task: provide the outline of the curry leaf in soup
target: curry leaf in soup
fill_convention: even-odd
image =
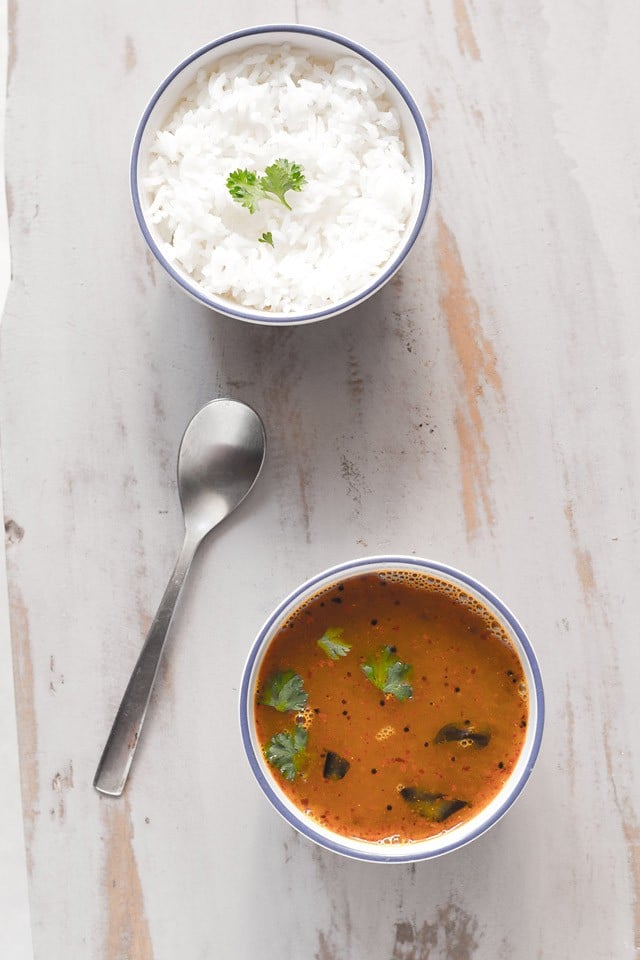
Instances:
[[[391,647],[385,646],[374,656],[369,657],[365,663],[361,665],[361,669],[374,686],[386,694],[391,694],[401,701],[411,698],[414,694],[411,685],[405,680],[411,669],[410,664],[405,664],[398,660]]]
[[[284,731],[275,735],[270,739],[265,748],[265,754],[268,761],[279,770],[286,780],[293,781],[301,770],[306,756],[306,748],[308,737],[307,731],[302,727],[298,726],[292,731]]]
[[[292,670],[278,672],[269,677],[265,684],[259,703],[273,708],[280,712],[297,711],[301,710],[307,705],[308,695],[304,688],[302,678]]]
[[[480,730],[470,725],[466,725],[462,727],[458,727],[454,722],[446,725],[439,730],[435,737],[433,742],[437,744],[447,742],[458,742],[460,746],[467,747],[471,746],[480,749],[485,747],[489,744],[491,737],[491,732],[487,729]]]
[[[331,751],[328,751],[325,760],[323,771],[323,778],[331,780],[342,780],[350,769],[350,762],[345,758]]]
[[[415,787],[405,787],[399,792],[402,798],[416,814],[435,822],[442,822],[469,804],[456,798],[449,799],[440,794],[433,794]]]
[[[345,657],[351,649],[351,645],[343,641],[342,638],[344,632],[342,628],[328,628],[323,635],[317,642],[318,646],[325,652],[330,659],[336,661],[342,657]]]

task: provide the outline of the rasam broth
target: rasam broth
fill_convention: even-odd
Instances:
[[[274,776],[292,803],[323,826],[343,836],[369,841],[408,842],[422,840],[469,820],[495,797],[515,766],[523,746],[528,718],[527,689],[521,662],[504,629],[478,600],[451,584],[428,574],[391,571],[347,577],[305,601],[274,635],[260,668],[256,691],[255,723],[258,739]]]

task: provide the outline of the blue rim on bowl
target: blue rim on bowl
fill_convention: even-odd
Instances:
[[[240,693],[240,727],[244,749],[252,771],[261,789],[275,810],[301,834],[326,849],[356,860],[383,863],[407,863],[430,859],[460,848],[482,835],[501,819],[524,789],[535,764],[540,748],[544,724],[544,697],[541,674],[535,653],[524,630],[508,607],[489,589],[467,574],[440,562],[400,555],[381,555],[349,561],[330,568],[306,581],[281,602],[259,631],[244,668]],[[425,841],[403,844],[378,844],[366,841],[357,841],[332,833],[301,812],[286,798],[268,769],[258,744],[253,719],[254,698],[258,672],[263,656],[279,626],[300,603],[326,586],[351,575],[395,568],[434,573],[463,587],[491,610],[506,630],[521,661],[529,690],[529,724],[523,749],[514,770],[497,797],[469,821]]]
[[[428,132],[418,106],[405,84],[383,60],[361,45],[336,33],[310,26],[293,24],[271,24],[248,28],[225,35],[199,48],[175,67],[153,94],[140,120],[134,137],[130,165],[130,187],[135,215],[143,235],[152,253],[170,277],[191,297],[208,307],[228,316],[256,323],[279,325],[307,323],[338,315],[366,300],[387,283],[400,267],[413,247],[423,225],[429,205],[433,178],[433,160]],[[420,142],[423,165],[424,183],[418,211],[411,231],[391,263],[369,286],[331,307],[297,314],[272,313],[240,307],[225,299],[207,295],[196,282],[191,282],[164,257],[147,223],[139,187],[139,171],[141,147],[149,119],[160,99],[171,83],[198,58],[228,43],[251,37],[259,38],[273,33],[282,33],[321,38],[343,46],[369,62],[383,74],[396,90],[406,105],[414,121]]]

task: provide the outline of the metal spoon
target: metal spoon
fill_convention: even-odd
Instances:
[[[121,796],[131,766],[179,595],[196,552],[204,537],[242,502],[253,486],[260,472],[265,457],[266,439],[263,423],[255,411],[243,403],[229,399],[219,399],[210,402],[194,416],[183,435],[178,456],[177,479],[185,526],[184,544],[120,705],[96,772],[93,785],[99,792],[114,796]]]

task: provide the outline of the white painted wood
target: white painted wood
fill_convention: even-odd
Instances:
[[[19,754],[8,603],[4,543],[0,547],[0,771],[0,865],[0,956],[18,960],[33,960],[26,857],[20,787]],[[4,182],[4,142],[8,34],[7,23],[7,4],[0,0],[0,182]],[[0,303],[4,304],[10,280],[10,261],[8,227],[5,195],[3,190],[0,194]]]
[[[402,4],[300,0],[264,8],[250,0],[229,7],[160,3],[34,4],[12,3],[7,155],[13,278],[2,330],[2,444],[6,517],[25,532],[7,547],[24,807],[36,960],[166,960],[219,957],[336,960],[490,960],[531,958],[629,960],[640,953],[640,826],[638,806],[638,482],[638,111],[635,59],[640,13],[630,0],[606,7],[565,0],[532,5],[423,0]],[[413,868],[361,866],[317,850],[293,834],[266,806],[242,761],[236,718],[237,682],[251,638],[276,601],[305,576],[348,557],[387,550],[436,557],[467,569],[503,596],[527,627],[542,660],[548,699],[547,734],[538,767],[522,800],[491,833],[455,855]],[[220,33],[255,22],[296,19],[350,34],[385,58],[411,86],[430,126],[436,160],[436,190],[429,222],[408,264],[380,297],[349,315],[314,327],[286,330],[255,329],[209,313],[174,290],[146,254],[130,209],[126,167],[132,132],[146,98],[164,73],[187,52]],[[257,490],[198,557],[125,799],[99,798],[89,785],[105,735],[179,546],[180,526],[174,476],[177,445],[186,421],[206,400],[223,393],[246,399],[263,413],[270,441],[269,462]]]

